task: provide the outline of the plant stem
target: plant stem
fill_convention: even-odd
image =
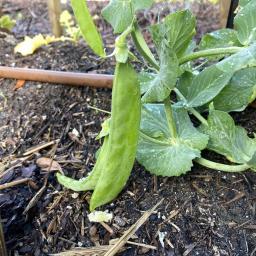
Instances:
[[[206,119],[197,111],[194,108],[190,107],[192,108],[188,108],[191,113],[202,123],[207,126],[208,126],[208,123]],[[175,93],[179,96],[181,100],[183,100],[186,104],[187,100],[186,99],[182,94],[177,88],[174,88]]]
[[[218,48],[210,49],[194,52],[190,54],[185,56],[179,60],[179,63],[180,65],[193,60],[196,59],[203,57],[207,57],[216,55],[231,54],[236,53],[243,49],[243,47],[229,47],[225,48]]]
[[[172,137],[175,138],[177,137],[177,132],[176,125],[173,115],[172,107],[168,96],[164,101],[164,105],[165,111],[166,116],[169,129]]]
[[[187,102],[186,98],[185,98],[181,92],[180,92],[178,88],[175,88],[173,89],[176,94],[177,94],[179,98],[185,102]]]
[[[237,165],[229,165],[218,163],[202,158],[196,158],[194,161],[201,165],[211,169],[213,169],[226,172],[241,172],[246,170],[250,168],[247,164]]]
[[[162,141],[151,137],[144,133],[145,132],[140,131],[141,138],[142,136],[143,138],[148,140],[154,143],[164,145],[166,146],[167,145],[169,146],[171,144],[166,141]]]
[[[193,108],[189,108],[189,110],[191,113],[192,114],[203,124],[207,126],[208,126],[208,122],[207,121],[198,111]]]

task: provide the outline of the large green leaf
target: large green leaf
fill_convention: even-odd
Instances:
[[[238,40],[237,35],[237,31],[230,29],[221,29],[204,35],[201,40],[199,45],[199,49],[202,50],[216,48],[222,48],[236,46],[241,46],[240,42]]]
[[[185,109],[174,109],[174,117],[177,128],[178,137],[172,139],[168,126],[163,105],[161,104],[145,104],[142,109],[141,132],[137,153],[137,161],[141,164],[150,172],[157,175],[166,176],[178,176],[190,170],[192,166],[192,160],[195,158],[200,157],[200,151],[206,147],[208,139],[208,136],[198,132],[191,122]]]
[[[243,7],[251,1],[255,1],[253,0],[240,0],[239,2],[239,6],[242,7]]]
[[[131,24],[134,17],[135,13],[137,10],[149,8],[152,4],[154,0],[110,0],[110,3],[102,10],[102,14],[105,20],[109,22],[112,26],[114,29],[114,33],[121,33]]]
[[[180,77],[177,83],[176,87],[185,98],[187,98],[189,94],[189,90],[191,90],[191,86],[192,82],[196,75],[189,71],[185,71]],[[180,98],[178,98],[182,101],[184,99]]]
[[[218,153],[223,155],[232,162],[237,163],[246,163],[251,160],[252,157],[256,150],[256,140],[248,137],[245,129],[239,126],[236,126],[231,116],[227,113],[222,111],[214,110],[210,110],[208,118],[208,126],[202,124],[199,129],[202,133],[203,132],[209,136],[209,140],[207,148]]]
[[[99,34],[91,16],[85,0],[71,0],[71,4],[77,21],[80,28],[83,36],[85,40],[95,53],[100,56],[103,57],[105,56],[102,39],[100,34]]]
[[[238,38],[242,45],[248,45],[256,41],[256,0],[255,2],[254,0],[249,2],[245,5],[241,9],[236,16],[234,20],[234,26],[235,28],[238,32]]]
[[[255,66],[250,68],[246,68],[238,71],[234,75],[229,83],[214,99],[214,105],[215,109],[225,111],[227,112],[232,111],[241,111],[245,109],[249,103],[255,100],[256,96],[256,70]]]
[[[256,66],[256,44],[254,44],[249,47],[243,49],[237,53],[230,56],[221,61],[216,64],[206,68],[196,76],[192,79],[190,87],[187,89],[187,93],[188,94],[184,95],[187,100],[188,107],[198,107],[203,105],[212,100],[215,96],[219,94],[222,89],[226,86],[231,78],[235,72],[248,66]]]
[[[168,96],[173,88],[175,87],[177,78],[179,72],[179,68],[178,59],[176,55],[173,50],[167,47],[163,48],[160,54],[160,69],[158,73],[154,75],[154,79],[148,81],[148,82],[144,83],[144,87],[148,88],[148,89],[145,93],[142,98],[142,101],[145,103],[157,102],[161,102],[168,97]]]
[[[181,11],[171,14],[166,17],[162,23],[154,25],[150,28],[154,42],[159,51],[162,47],[162,43],[165,42],[173,49],[178,57],[182,56],[188,47],[195,33],[195,18],[190,11],[186,10],[185,11]]]
[[[201,106],[205,104],[215,97],[224,87],[229,81],[232,77],[232,73],[228,72],[224,72],[216,67],[216,65],[213,65],[205,69],[196,76],[194,78],[189,88],[188,89],[188,93],[186,97],[188,107],[197,107]]]
[[[140,85],[141,94],[143,94],[148,91],[152,80],[154,80],[156,75],[155,73],[151,73],[143,71],[140,74],[139,72],[138,78]]]

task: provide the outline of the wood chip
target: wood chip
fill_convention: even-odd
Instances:
[[[239,192],[234,198],[229,201],[224,203],[226,205],[230,204],[244,197],[245,195],[245,193],[243,192]]]
[[[100,222],[100,223],[112,236],[114,233],[114,232],[112,228],[106,223],[104,222]]]
[[[208,197],[208,195],[206,191],[205,191],[197,185],[195,181],[193,182],[192,183],[193,189],[194,187],[197,191],[198,192],[206,197]]]
[[[63,173],[62,169],[58,162],[51,159],[51,158],[42,157],[38,159],[37,158],[36,164],[43,170],[49,172],[54,171],[58,171],[62,173]]]

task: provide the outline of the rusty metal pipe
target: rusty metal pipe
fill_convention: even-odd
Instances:
[[[75,72],[69,72],[55,71],[35,69],[21,68],[16,68],[10,67],[0,66],[0,78],[6,78],[23,80],[30,81],[35,81],[51,83],[68,85],[79,86],[87,86],[99,88],[112,88],[113,79],[113,75],[97,74],[90,74]]]

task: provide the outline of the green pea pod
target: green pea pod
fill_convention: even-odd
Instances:
[[[133,30],[131,34],[132,36],[132,38],[136,47],[139,52],[152,66],[158,70],[159,70],[159,65],[155,59],[154,56],[148,46],[141,32],[137,23],[138,22],[134,22],[133,26]]]
[[[82,191],[93,190],[95,187],[97,183],[100,176],[101,172],[104,167],[103,163],[105,162],[104,158],[106,157],[107,153],[108,140],[108,136],[104,137],[104,141],[99,154],[98,158],[94,167],[92,171],[87,177],[80,180],[76,180],[68,177],[59,173],[56,174],[58,182],[67,188],[77,192]]]
[[[101,172],[101,174],[94,191],[90,203],[90,209],[91,211],[98,207],[111,201],[118,195],[125,185],[130,175],[135,159],[139,134],[140,114],[141,109],[139,84],[136,72],[129,63],[117,63],[115,73],[112,95],[112,102],[111,117],[108,148],[104,166]]]
[[[83,0],[71,0],[71,4],[78,24],[81,30],[83,36],[85,40],[94,52],[101,57],[105,57],[106,55],[104,51],[103,45],[102,38],[97,29],[91,16],[87,5],[87,1]]]

